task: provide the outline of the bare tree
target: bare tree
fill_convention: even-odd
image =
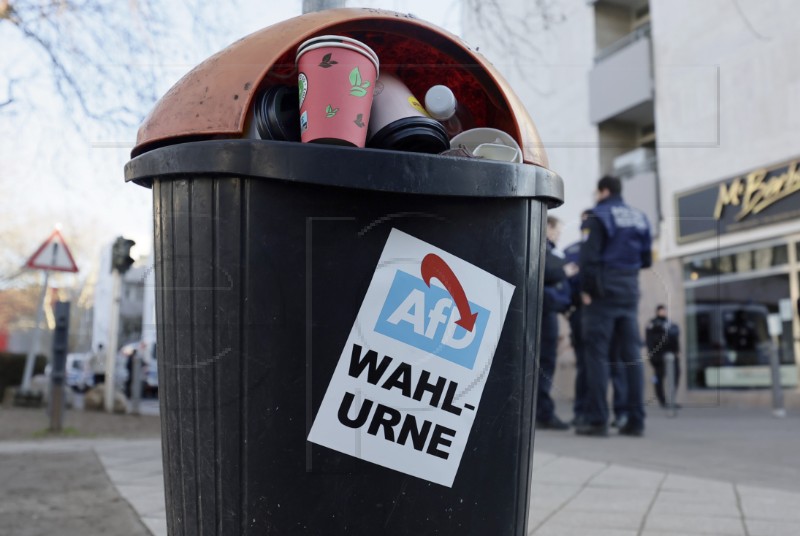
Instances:
[[[37,99],[41,99],[42,74],[48,74],[53,86],[50,91],[74,120],[89,118],[100,124],[111,126],[129,126],[137,124],[163,89],[157,86],[163,71],[160,50],[169,46],[176,27],[211,40],[221,32],[219,21],[225,19],[220,15],[227,9],[236,9],[227,1],[224,6],[214,2],[212,10],[200,0],[182,0],[175,2],[146,0],[0,0],[0,31],[5,28],[4,49],[16,51],[0,61],[0,113],[9,113],[37,106]]]
[[[325,10],[327,9],[340,8],[345,6],[345,0],[303,0],[302,12],[306,13]]]
[[[466,0],[464,9],[466,14],[465,18],[486,36],[500,57],[512,58],[517,69],[523,74],[527,64],[543,61],[544,52],[540,46],[540,35],[566,19],[560,8],[558,0],[515,0],[516,10],[509,7],[509,3],[502,0]]]

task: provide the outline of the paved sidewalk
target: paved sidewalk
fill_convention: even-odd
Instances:
[[[677,536],[700,535],[760,536],[794,536],[800,533],[800,493],[741,485],[721,481],[640,469],[537,452],[534,463],[529,534],[537,536]]]
[[[536,536],[682,536],[701,535],[760,536],[797,536],[800,525],[800,493],[690,476],[663,471],[632,468],[621,464],[601,462],[537,451],[534,457],[533,490],[528,534]],[[112,484],[154,536],[167,535],[159,439],[143,440],[92,440],[0,443],[0,458],[15,453],[58,456],[62,452],[95,452],[102,463]]]
[[[77,439],[44,441],[0,442],[0,531],[13,527],[13,536],[41,536],[55,534],[70,536],[97,534],[112,536],[163,536],[167,535],[160,439],[123,440],[103,439]]]
[[[573,432],[537,431],[534,463],[529,535],[542,536],[690,536],[694,535],[793,536],[800,534],[800,417],[792,415],[782,421],[771,418],[768,411],[723,408],[685,409],[677,419],[668,419],[663,413],[651,412],[645,438],[578,438]],[[90,439],[0,442],[0,498],[0,526],[24,527],[12,534],[30,536],[56,533],[67,536],[99,533],[124,536],[167,535],[160,439]],[[97,489],[96,498],[87,502],[88,488]],[[93,530],[108,525],[108,530]]]
[[[129,441],[119,444],[110,442],[99,446],[95,449],[109,476],[121,496],[131,505],[154,536],[167,536],[162,460],[160,440],[141,440],[139,441]]]

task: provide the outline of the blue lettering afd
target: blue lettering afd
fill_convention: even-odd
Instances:
[[[428,287],[423,280],[405,272],[398,270],[376,324],[374,331],[472,370],[488,323],[490,311],[469,301],[471,310],[478,313],[473,331],[468,331],[455,323],[461,318],[452,298],[446,290],[435,285]]]

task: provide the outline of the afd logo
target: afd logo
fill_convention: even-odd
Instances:
[[[449,291],[438,286],[426,284],[424,280],[402,271],[397,271],[375,327],[375,331],[469,369],[473,368],[489,319],[489,310],[467,301],[459,282],[448,268],[444,265],[452,276],[449,280],[438,273],[432,275],[442,281]],[[423,277],[430,283],[431,276],[425,274],[425,264],[423,260]],[[464,320],[460,311],[466,312]]]

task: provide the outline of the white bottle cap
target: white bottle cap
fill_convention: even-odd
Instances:
[[[441,85],[435,85],[428,90],[425,96],[425,107],[429,114],[435,119],[441,121],[445,121],[449,119],[455,114],[457,102],[454,94],[447,86]]]

